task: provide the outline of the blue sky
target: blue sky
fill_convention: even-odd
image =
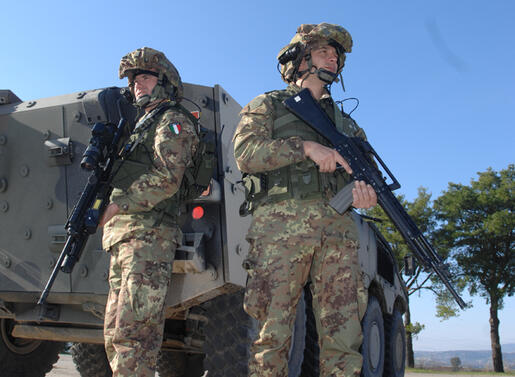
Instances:
[[[346,93],[335,83],[332,90],[334,98],[358,97],[361,103],[353,116],[366,131],[370,141],[401,183],[400,193],[413,200],[419,187],[424,186],[437,198],[450,182],[467,184],[477,173],[490,167],[498,171],[514,163],[515,53],[515,1],[407,1],[268,1],[251,2],[237,1],[145,1],[109,1],[92,0],[85,2],[57,1],[9,1],[1,6],[0,21],[2,27],[0,88],[13,90],[23,101],[103,87],[126,85],[116,77],[120,56],[139,47],[148,46],[164,51],[178,68],[184,81],[209,86],[220,84],[243,106],[261,92],[284,87],[276,68],[276,53],[289,41],[299,24],[326,22],[342,24],[352,34],[355,44],[343,70]],[[424,323],[426,328],[415,341],[415,350],[490,349],[488,315],[486,303],[480,299],[474,301],[475,307],[463,313],[459,318],[442,322],[434,318],[433,296],[427,293],[411,300],[413,320]],[[515,325],[508,320],[515,315],[515,298],[509,298],[500,317],[501,342],[515,344]]]

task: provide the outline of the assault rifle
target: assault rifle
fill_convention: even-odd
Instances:
[[[464,309],[466,304],[456,291],[449,280],[449,272],[441,257],[437,253],[399,202],[392,192],[401,186],[369,143],[357,137],[349,137],[344,135],[337,130],[333,122],[314,99],[308,89],[303,89],[301,92],[285,100],[284,104],[292,113],[305,122],[319,134],[329,141],[337,152],[345,159],[352,169],[352,176],[354,180],[364,181],[372,186],[376,193],[379,204],[399,231],[421,264],[427,269],[432,269],[438,276],[452,295],[459,306]],[[352,203],[352,189],[355,183],[352,182],[337,193],[329,204],[341,214],[347,210]],[[370,155],[374,156],[393,181],[393,184],[387,184],[381,173],[371,160]]]
[[[76,263],[80,258],[89,236],[96,232],[100,219],[108,203],[112,189],[111,182],[111,174],[114,163],[118,157],[119,146],[127,121],[121,116],[117,126],[111,123],[95,123],[92,129],[92,136],[88,147],[83,154],[81,162],[81,169],[92,171],[78,201],[66,223],[67,239],[51,274],[37,303],[40,308],[40,316],[55,319],[59,316],[57,309],[47,305],[46,300],[59,271],[70,274]]]

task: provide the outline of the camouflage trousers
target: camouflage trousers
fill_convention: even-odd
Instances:
[[[176,245],[173,241],[156,238],[155,234],[150,231],[120,242],[110,248],[111,255],[109,280],[110,288],[106,309],[104,328],[105,347],[109,362],[113,371],[113,377],[122,376],[136,376],[140,377],[155,376],[157,356],[162,344],[164,325],[164,306],[167,290],[171,279],[172,267]]]
[[[310,279],[313,298],[313,307],[319,339],[321,376],[341,377],[360,376],[362,358],[359,350],[362,340],[361,320],[366,309],[367,301],[367,294],[362,281],[357,254],[357,232],[350,216],[336,218],[332,216],[311,217],[310,226],[314,227],[312,234],[304,234],[301,241],[295,231],[289,232],[285,228],[295,229],[288,221],[274,224],[275,232],[263,233],[261,238],[251,239],[251,247],[246,262],[249,275],[245,296],[244,307],[247,313],[259,321],[259,333],[252,346],[249,364],[249,377],[288,377],[288,354],[291,343],[292,329],[295,318],[297,304],[301,296],[304,285]],[[257,235],[254,224],[253,236]]]

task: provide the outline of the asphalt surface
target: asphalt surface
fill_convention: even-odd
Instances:
[[[52,371],[45,376],[48,377],[80,377],[79,372],[75,368],[75,366],[70,355],[65,354],[61,354],[58,363],[54,367]],[[419,373],[406,373],[404,377],[458,377],[481,377],[482,375],[475,374],[473,375],[462,374],[458,375],[454,374],[441,374]],[[486,377],[492,377],[492,375],[483,375]]]
[[[44,377],[80,377],[79,373],[76,369],[72,359],[71,355],[65,354],[60,354],[58,362],[55,365],[51,372],[50,372]]]

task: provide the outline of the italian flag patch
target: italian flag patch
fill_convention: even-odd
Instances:
[[[170,130],[177,135],[180,133],[181,129],[181,125],[178,123],[171,123],[169,126]]]

